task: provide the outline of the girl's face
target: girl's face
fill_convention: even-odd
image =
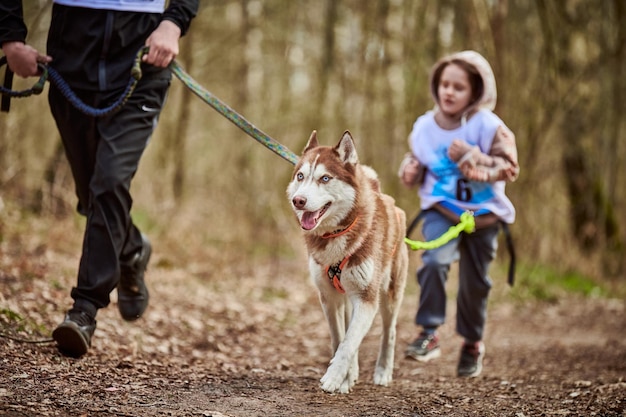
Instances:
[[[439,106],[441,111],[448,116],[459,116],[465,108],[470,104],[472,97],[472,91],[468,73],[462,68],[456,64],[452,63],[444,68],[439,81],[438,90]]]

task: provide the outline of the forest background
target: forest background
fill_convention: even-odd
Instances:
[[[180,65],[203,86],[277,141],[299,154],[313,129],[324,144],[334,145],[346,129],[355,137],[361,162],[378,170],[384,192],[392,195],[411,218],[418,212],[419,203],[415,190],[403,189],[395,173],[408,148],[407,137],[415,119],[433,106],[428,89],[428,73],[434,62],[444,54],[465,49],[476,49],[492,63],[499,91],[496,112],[516,134],[521,168],[520,178],[506,188],[519,213],[512,229],[516,246],[519,283],[552,279],[592,282],[590,292],[625,282],[626,200],[625,169],[626,139],[624,116],[626,93],[626,3],[621,0],[564,0],[560,1],[524,0],[317,0],[202,0],[199,13],[181,44]],[[271,263],[279,275],[281,260],[296,258],[303,251],[300,231],[284,194],[293,166],[256,142],[191,93],[178,79],[173,78],[168,102],[133,184],[134,218],[171,258],[184,265],[199,256],[221,262]],[[79,235],[83,221],[75,212],[74,186],[44,92],[43,96],[12,100],[11,112],[0,114],[0,226],[7,221],[27,221],[31,216],[73,224]],[[24,1],[29,43],[44,51],[51,1]],[[504,276],[508,258],[501,244],[497,276]],[[35,80],[15,80],[14,89],[28,88]],[[5,215],[18,212],[19,219]]]

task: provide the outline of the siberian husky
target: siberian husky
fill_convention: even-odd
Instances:
[[[406,217],[404,211],[397,207],[393,198],[382,193],[377,175],[372,168],[359,164],[356,148],[350,132],[346,131],[335,147],[319,146],[316,133],[314,130],[294,170],[292,179],[287,188],[287,195],[303,231],[309,258],[309,273],[319,292],[319,298],[330,329],[331,343],[334,355],[325,374],[321,379],[321,388],[326,392],[348,393],[357,381],[359,372],[358,357],[359,346],[372,324],[376,313],[380,306],[383,326],[382,338],[373,380],[375,384],[386,386],[392,381],[397,319],[405,287],[408,264],[408,251],[403,241]]]

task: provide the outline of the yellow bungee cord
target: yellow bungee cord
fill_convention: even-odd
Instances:
[[[475,219],[473,214],[471,211],[467,211],[461,214],[459,223],[456,225],[451,227],[443,234],[439,237],[433,240],[425,242],[412,240],[405,236],[405,243],[407,243],[412,250],[428,250],[440,247],[457,237],[463,232],[469,233],[473,233],[475,229]]]

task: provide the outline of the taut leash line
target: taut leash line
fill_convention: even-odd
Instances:
[[[295,165],[299,158],[289,149],[276,141],[255,126],[234,110],[196,82],[176,61],[171,61],[170,68],[177,78],[195,94],[219,113],[225,117],[250,136],[284,159]]]

